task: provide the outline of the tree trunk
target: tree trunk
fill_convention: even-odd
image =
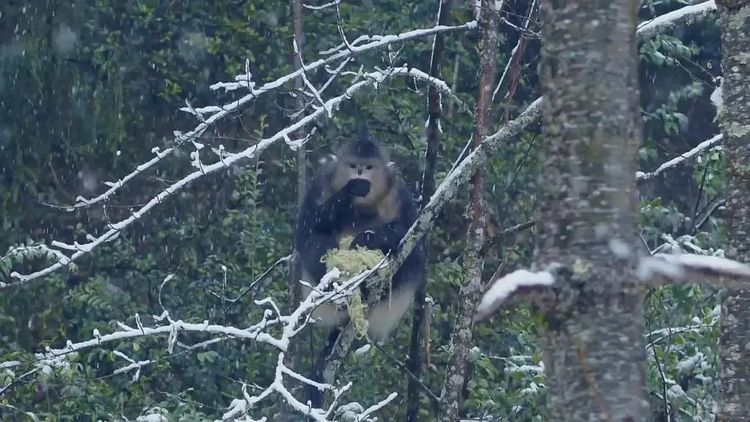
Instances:
[[[290,309],[295,309],[303,299],[301,287],[299,281],[300,275],[298,252],[293,250],[289,273],[290,291]],[[305,145],[303,145],[296,151],[297,161],[297,211],[301,209],[307,189],[307,166]],[[301,55],[305,42],[303,26],[303,11],[302,0],[291,0],[294,36]],[[304,106],[304,82],[300,76],[294,80],[296,97],[294,111],[300,111]],[[294,344],[290,351],[290,364],[294,369],[299,367],[301,344]],[[293,60],[295,69],[301,68],[302,64],[299,55],[294,54]],[[304,130],[300,129],[294,136],[299,139],[305,136]],[[298,119],[305,115],[300,115]]]
[[[483,195],[484,187],[482,170],[478,170],[472,178],[472,189],[469,213],[470,220],[467,238],[467,249],[463,265],[466,279],[459,292],[456,322],[451,335],[451,354],[441,397],[442,401],[440,412],[441,421],[446,422],[458,421],[463,398],[463,390],[468,368],[468,353],[473,344],[472,330],[474,313],[481,293],[481,280],[483,260],[480,254],[484,243],[485,231],[485,222]],[[474,149],[479,146],[487,131],[489,111],[496,74],[497,20],[498,12],[495,8],[495,1],[482,0],[479,22],[482,33],[479,81],[479,85],[476,99],[474,128],[472,138]]]
[[[427,342],[429,335],[429,327],[426,323],[425,315],[426,307],[426,291],[427,283],[423,283],[415,293],[413,317],[408,365],[408,369],[417,379],[409,379],[407,395],[407,422],[417,422],[420,405],[420,388],[419,381],[424,365],[424,358],[427,348]],[[440,128],[440,120],[442,116],[441,94],[434,85],[430,85],[428,93],[428,108],[429,118],[426,130],[427,142],[427,148],[425,156],[425,166],[421,189],[421,208],[426,205],[435,190],[435,172],[441,139]],[[430,65],[430,76],[441,78],[441,70],[445,47],[445,35],[439,32],[435,37],[432,50]],[[438,10],[437,25],[446,25],[450,14],[451,4],[450,0],[437,0]],[[425,250],[428,247],[425,239]]]
[[[551,0],[542,2],[543,34],[542,90],[544,97],[543,119],[545,138],[541,161],[539,237],[535,259],[539,265],[562,264],[563,270],[557,272],[552,303],[543,309],[547,323],[544,360],[549,387],[548,394],[551,419],[577,421],[642,421],[650,418],[645,379],[645,348],[642,332],[642,295],[633,280],[638,244],[634,174],[637,168],[637,152],[641,137],[636,45],[637,0],[600,0],[581,2]]]
[[[727,238],[726,257],[750,263],[750,0],[721,0],[716,2],[719,9],[723,56],[722,63],[724,72],[722,85],[723,107],[721,119],[726,165],[726,220]],[[720,385],[721,401],[719,421],[740,421],[750,419],[750,288],[746,290],[731,291],[722,304],[720,348]]]

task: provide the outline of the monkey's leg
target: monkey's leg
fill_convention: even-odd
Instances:
[[[326,368],[326,361],[333,350],[341,332],[340,328],[334,328],[329,334],[323,348],[319,353],[312,367],[308,376],[312,380],[321,383],[325,382],[323,374]],[[324,397],[324,392],[315,387],[307,384],[305,388],[307,398],[311,403],[312,407],[320,407],[323,405]]]
[[[329,335],[326,347],[321,352],[311,372],[315,378],[310,378],[316,381],[333,385],[339,370],[343,362],[357,337],[351,323],[347,323],[343,329],[337,329]],[[324,401],[323,393],[312,387],[308,387],[307,391],[313,406],[318,407],[322,406]]]

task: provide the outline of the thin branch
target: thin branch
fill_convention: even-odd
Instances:
[[[695,147],[688,151],[662,164],[654,171],[649,173],[639,172],[636,173],[636,181],[641,182],[654,178],[666,170],[676,166],[715,146],[720,143],[723,137],[721,133],[707,140],[702,142]]]
[[[700,216],[694,224],[693,234],[695,233],[707,222],[714,212],[726,204],[726,199],[722,195],[718,195],[709,202],[701,213],[699,214]]]
[[[413,381],[421,390],[425,392],[432,401],[435,408],[438,408],[441,400],[435,393],[430,390],[428,386],[423,383],[417,376],[410,371],[406,364],[400,361],[385,350],[385,349],[375,342],[371,341],[370,343],[379,351],[392,363],[400,370],[404,372],[409,377],[410,381]]]
[[[248,292],[252,290],[261,282],[278,266],[282,263],[291,261],[292,256],[291,254],[280,258],[276,261],[269,267],[243,290],[236,298],[232,299],[227,299],[228,305],[225,310],[226,311],[230,310],[233,305],[241,300]]]
[[[427,391],[432,395],[431,391],[426,389],[420,378],[425,365],[423,356],[427,354],[429,331],[425,329],[427,283],[425,279],[415,293],[409,354],[407,371],[410,376],[407,392],[407,407],[406,418],[407,422],[417,421],[420,407],[419,393],[420,389]],[[421,184],[420,201],[420,206],[424,206],[435,190],[435,176],[442,131],[441,125],[442,111],[441,93],[434,85],[430,85],[428,92],[428,118],[426,126],[427,147],[425,153],[425,166]],[[441,78],[441,70],[445,49],[445,35],[441,33],[436,35],[433,41],[430,63],[429,77]],[[438,7],[437,20],[437,25],[445,25],[449,18],[451,7],[451,2],[446,0],[437,0]],[[427,247],[427,239],[425,238],[425,250]],[[439,408],[439,400],[435,406]]]
[[[516,69],[520,66],[520,62],[527,46],[529,37],[527,35],[528,30],[537,8],[537,0],[532,0],[528,14],[524,21],[523,28],[519,28],[520,32],[516,46],[511,51],[511,57],[506,64],[503,73],[496,86],[493,92],[491,101],[495,101],[496,96],[503,86],[507,84],[511,69]]]

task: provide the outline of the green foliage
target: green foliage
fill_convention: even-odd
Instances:
[[[663,66],[679,66],[680,60],[691,59],[701,50],[697,45],[685,45],[682,40],[671,35],[663,35],[659,35],[643,43],[640,48],[640,52],[641,58],[645,60],[650,64],[658,67]]]

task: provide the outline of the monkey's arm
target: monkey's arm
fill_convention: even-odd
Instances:
[[[390,223],[383,226],[371,229],[357,235],[352,243],[356,246],[361,246],[370,249],[379,249],[385,254],[391,251],[395,251],[405,234],[416,219],[418,211],[416,205],[408,192],[404,189],[399,193],[400,197],[398,218]]]
[[[342,189],[331,196],[328,200],[318,206],[315,201],[322,195],[322,189],[311,190],[306,201],[303,217],[304,226],[319,231],[336,231],[340,230],[348,215],[352,213],[354,197],[364,197],[369,193],[370,187],[370,182],[363,179],[352,179]]]
[[[409,226],[407,226],[400,221],[396,221],[386,225],[365,231],[356,236],[352,244],[374,250],[380,250],[385,254],[396,249],[400,241],[408,230]]]

